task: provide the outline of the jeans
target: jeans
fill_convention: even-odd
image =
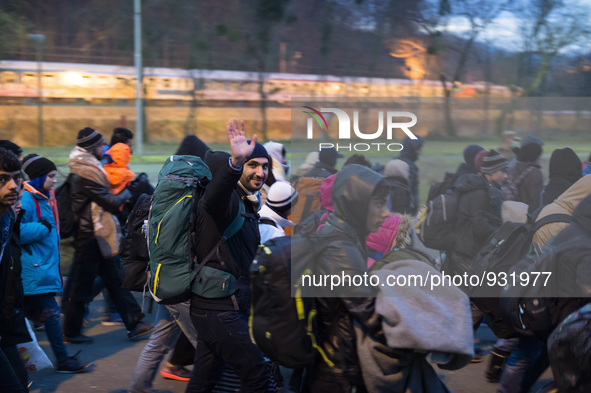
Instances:
[[[519,339],[517,338],[513,338],[509,339],[498,339],[494,346],[497,350],[502,351],[506,353],[511,353],[517,344]]]
[[[242,393],[257,392],[266,392],[269,386],[269,370],[260,351],[250,339],[247,316],[241,311],[231,311],[206,310],[191,307],[191,318],[198,334],[198,339],[193,370],[185,393],[209,392],[214,388],[222,373],[224,362],[228,363],[240,377]]]
[[[133,330],[137,324],[144,316],[137,302],[129,292],[121,288],[122,278],[120,267],[115,259],[102,257],[97,240],[93,238],[89,239],[77,239],[74,243],[75,252],[74,261],[67,284],[68,291],[64,294],[67,302],[63,310],[64,314],[64,335],[68,337],[74,337],[81,334],[85,308],[85,304],[90,301],[93,287],[93,283],[97,275],[102,278],[128,331]]]
[[[60,319],[60,310],[53,294],[40,294],[38,295],[31,295],[25,296],[25,315],[28,315],[32,310],[37,315],[39,315],[44,322],[47,336],[55,356],[58,362],[64,361],[68,356],[67,350],[63,340]]]
[[[0,392],[5,393],[24,393],[28,392],[27,386],[28,384],[28,377],[27,372],[17,350],[16,345],[0,347]]]
[[[152,388],[152,383],[157,372],[158,368],[164,357],[175,345],[182,331],[194,347],[198,336],[190,318],[189,301],[173,305],[158,305],[155,320],[155,326],[150,338],[143,350],[139,358],[135,368],[131,383],[128,389],[128,393],[139,393],[150,392]]]
[[[186,366],[194,364],[195,350],[195,345],[191,343],[187,337],[183,333],[179,338],[176,343],[173,351],[168,361],[171,365],[183,367]]]
[[[520,337],[516,346],[507,361],[502,373],[497,392],[500,393],[527,393],[533,385],[549,365],[549,361],[546,344],[538,339],[529,337]]]

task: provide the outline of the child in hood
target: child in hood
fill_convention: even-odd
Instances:
[[[130,148],[127,144],[121,143],[117,143],[111,147],[106,154],[108,157],[108,163],[104,165],[104,168],[111,185],[111,190],[113,194],[118,194],[124,190],[131,182],[135,178],[135,174],[128,167],[132,153]]]

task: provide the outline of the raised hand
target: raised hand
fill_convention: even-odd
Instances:
[[[244,121],[240,120],[240,129],[237,118],[232,121],[228,121],[227,130],[232,156],[232,163],[239,166],[244,164],[246,160],[252,153],[258,138],[256,134],[253,135],[249,145],[244,130]]]

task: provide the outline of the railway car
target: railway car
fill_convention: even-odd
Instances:
[[[444,97],[440,81],[375,78],[341,77],[325,75],[266,73],[214,70],[189,70],[145,67],[143,78],[144,98],[155,104],[167,105],[186,104],[195,100],[200,100],[221,105],[235,103],[257,103],[263,95],[267,101],[288,106],[292,97],[318,97],[322,96],[343,97]],[[17,61],[0,61],[0,104],[26,104],[38,99],[40,90],[43,102],[58,103],[115,104],[131,104],[135,97],[136,76],[134,67],[120,66],[65,63]],[[508,97],[512,94],[509,88],[480,82],[472,84],[459,84],[453,89],[456,97],[478,97],[488,95],[492,97]],[[41,65],[41,85],[38,84],[38,69]]]

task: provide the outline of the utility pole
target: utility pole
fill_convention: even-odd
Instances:
[[[134,153],[141,158],[143,154],[143,77],[142,58],[141,15],[141,0],[134,0],[134,64],[136,71],[136,87],[135,110],[136,117],[135,134],[135,146]]]

